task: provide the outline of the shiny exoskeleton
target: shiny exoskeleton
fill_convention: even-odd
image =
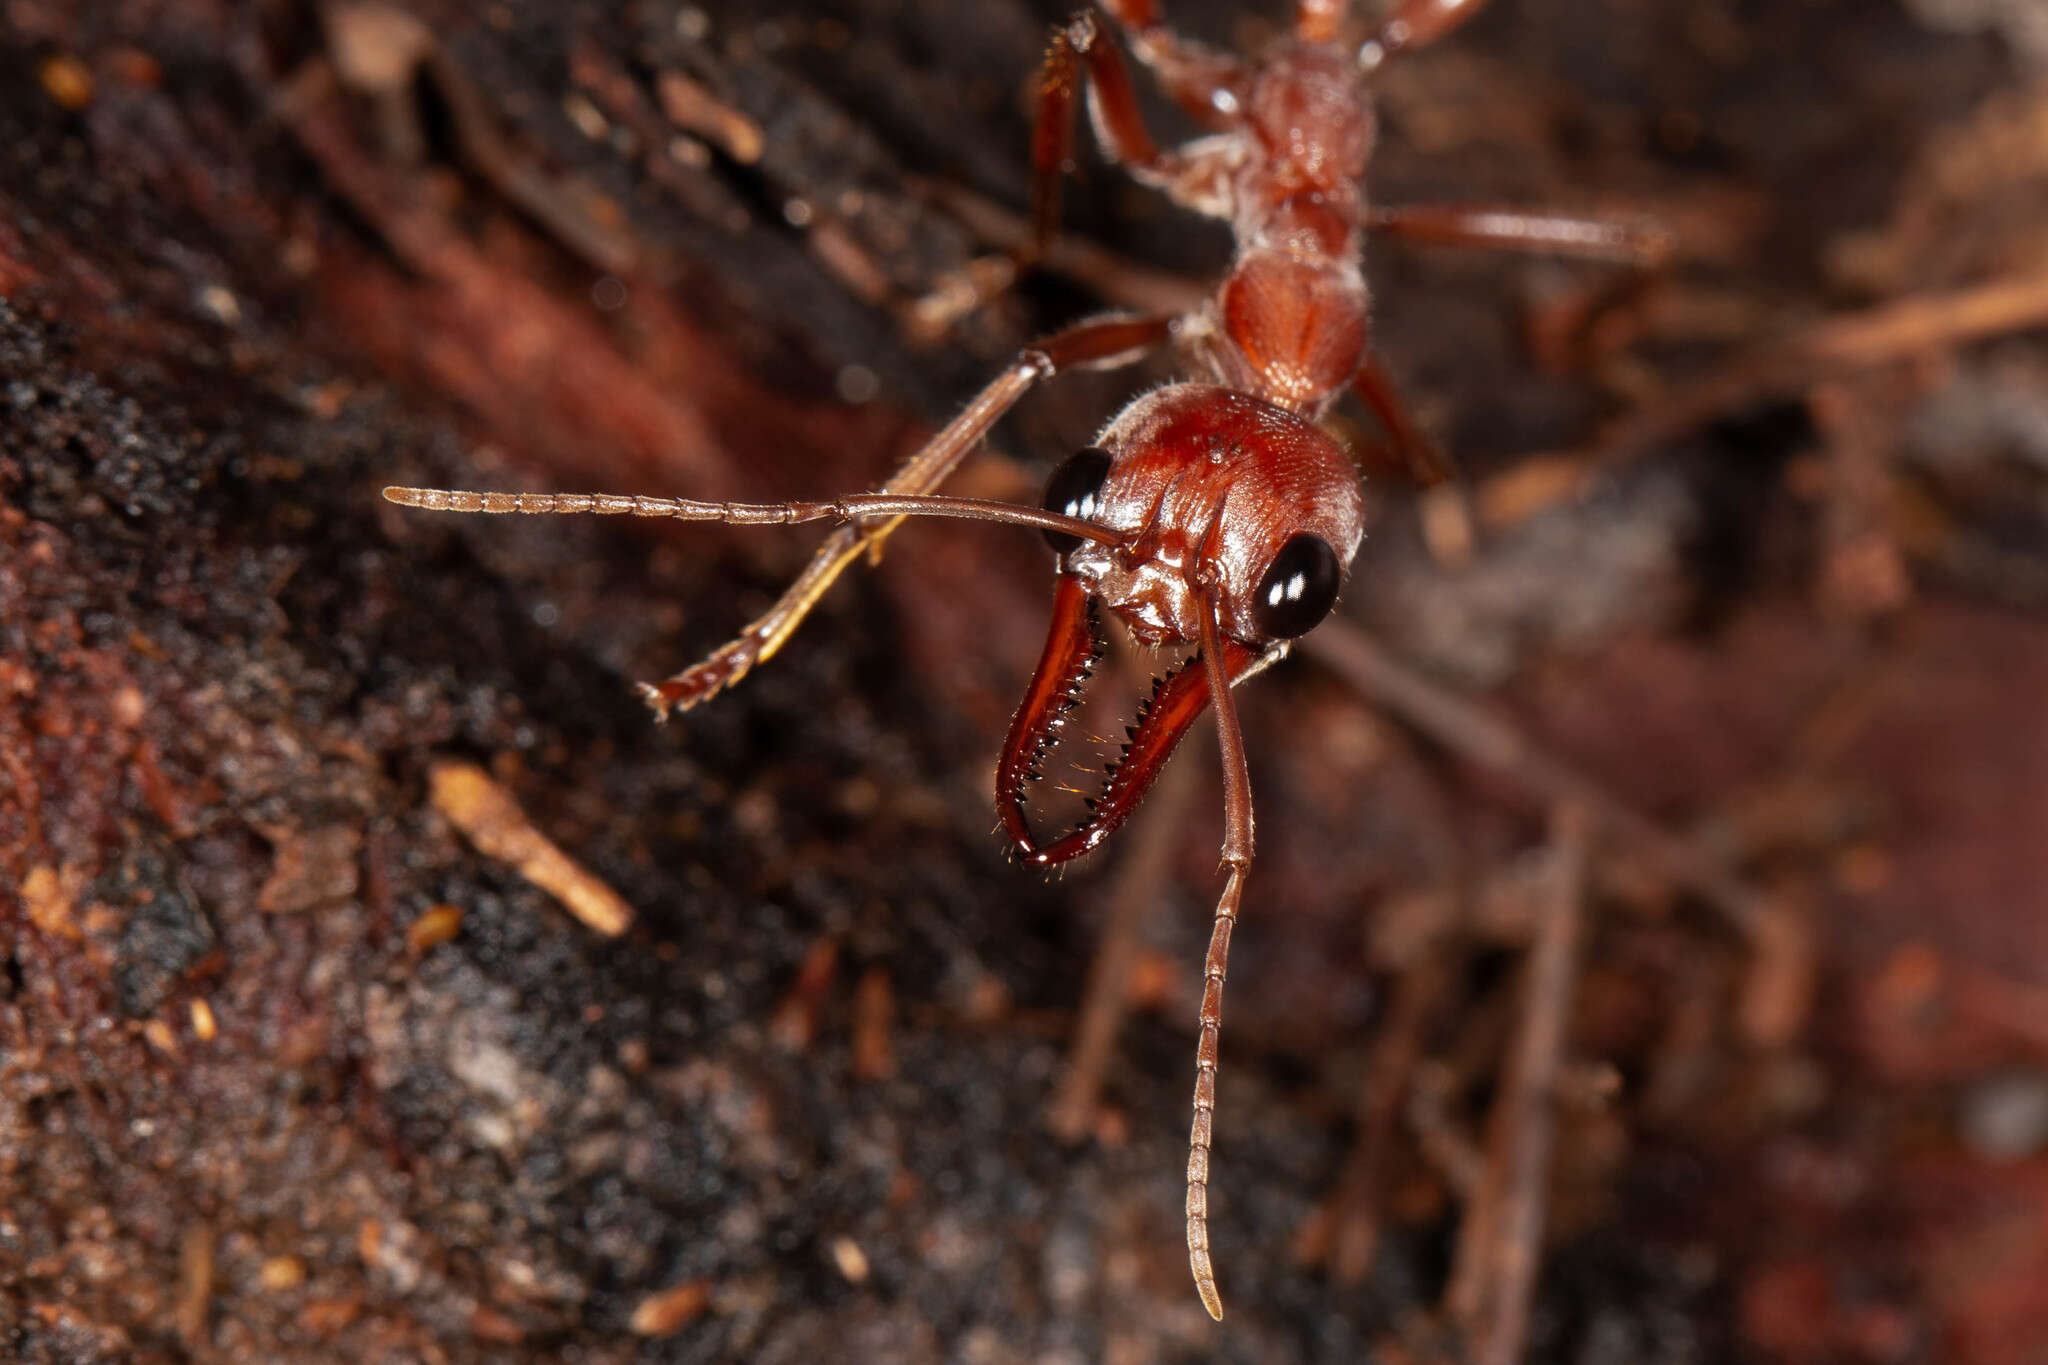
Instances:
[[[1275,660],[1331,611],[1363,533],[1363,502],[1353,458],[1318,421],[1349,390],[1377,416],[1396,458],[1426,480],[1441,472],[1430,444],[1407,417],[1371,351],[1369,295],[1360,264],[1366,232],[1645,262],[1661,251],[1661,236],[1645,225],[1460,207],[1371,206],[1364,183],[1376,136],[1370,79],[1389,55],[1433,42],[1478,12],[1488,0],[1398,0],[1376,27],[1351,14],[1348,0],[1296,0],[1292,33],[1255,58],[1219,52],[1183,39],[1161,24],[1155,0],[1103,0],[1102,7],[1167,93],[1212,131],[1178,148],[1161,148],[1145,128],[1120,49],[1101,13],[1088,9],[1057,30],[1042,78],[1034,149],[1034,238],[1018,263],[1039,260],[1055,234],[1077,98],[1084,90],[1097,142],[1112,160],[1188,209],[1230,222],[1237,246],[1229,271],[1202,308],[1181,317],[1114,316],[1082,323],[1027,349],[875,493],[823,502],[754,505],[615,495],[474,493],[392,488],[385,496],[405,505],[452,511],[617,513],[760,525],[826,520],[839,524],[783,598],[737,637],[682,674],[641,689],[660,718],[706,701],[778,650],[837,576],[910,515],[945,515],[1039,527],[1060,553],[1052,622],[1045,649],[1002,748],[995,803],[1015,855],[1034,865],[1056,865],[1098,847],[1134,809],[1181,738],[1206,709],[1214,712],[1224,769],[1225,875],[1205,962],[1186,1209],[1191,1271],[1208,1312],[1223,1315],[1210,1257],[1207,1199],[1223,977],[1254,844],[1250,784],[1231,687]],[[1051,477],[1041,509],[938,496],[935,491],[1024,393],[1061,370],[1120,366],[1171,343],[1192,377],[1138,397]],[[1145,646],[1194,645],[1196,659],[1156,682],[1079,823],[1048,838],[1029,819],[1033,789],[1104,645],[1105,613]]]

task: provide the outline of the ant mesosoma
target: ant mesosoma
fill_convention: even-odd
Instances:
[[[950,516],[1039,528],[1060,555],[1050,637],[1003,746],[994,787],[1001,823],[1018,858],[1037,867],[1063,863],[1099,846],[1130,814],[1203,708],[1214,706],[1224,779],[1223,885],[1205,961],[1186,1201],[1188,1254],[1201,1302],[1219,1320],[1223,1310],[1210,1258],[1207,1199],[1223,981],[1254,842],[1250,780],[1231,687],[1273,663],[1331,611],[1362,536],[1363,506],[1357,467],[1318,420],[1348,387],[1376,414],[1401,462],[1427,481],[1440,471],[1428,441],[1407,417],[1369,347],[1369,294],[1360,268],[1364,232],[1648,263],[1661,253],[1662,236],[1650,225],[1446,206],[1382,208],[1368,204],[1363,179],[1377,136],[1369,79],[1387,56],[1434,42],[1472,17],[1488,0],[1401,0],[1375,30],[1354,22],[1347,0],[1296,0],[1292,34],[1252,61],[1186,41],[1161,23],[1156,0],[1101,0],[1134,51],[1173,100],[1213,131],[1177,148],[1160,148],[1144,125],[1123,57],[1093,8],[1056,31],[1039,88],[1033,155],[1033,236],[1021,263],[1041,258],[1058,230],[1060,180],[1068,168],[1076,93],[1085,86],[1095,136],[1108,157],[1182,206],[1230,222],[1238,245],[1230,270],[1205,306],[1184,316],[1115,316],[1084,322],[1029,347],[875,493],[820,502],[746,504],[618,495],[481,493],[388,487],[388,500],[422,509],[490,513],[607,513],[759,525],[831,520],[839,525],[772,609],[699,664],[641,691],[659,717],[703,703],[775,653],[840,574],[909,516]],[[1170,342],[1200,377],[1139,396],[1050,477],[1041,508],[942,496],[933,492],[1025,392],[1062,370],[1123,366]],[[1156,682],[1078,826],[1043,840],[1025,818],[1033,784],[1104,647],[1103,606],[1144,646],[1196,645],[1196,659]]]

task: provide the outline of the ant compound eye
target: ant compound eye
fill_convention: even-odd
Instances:
[[[1101,508],[1101,491],[1111,468],[1112,457],[1102,449],[1090,448],[1081,451],[1064,461],[1048,479],[1042,503],[1045,510],[1082,520],[1092,520]],[[1043,532],[1047,541],[1059,554],[1064,555],[1079,546],[1079,538],[1050,530]]]
[[[1300,532],[1284,544],[1258,584],[1252,610],[1253,621],[1262,633],[1277,640],[1302,636],[1321,622],[1334,606],[1342,580],[1342,569],[1335,551],[1321,536]]]

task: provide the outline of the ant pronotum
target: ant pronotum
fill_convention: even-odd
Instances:
[[[1228,951],[1254,849],[1250,779],[1231,687],[1273,663],[1332,610],[1363,531],[1358,470],[1318,420],[1348,387],[1376,413],[1402,463],[1427,479],[1438,469],[1430,444],[1406,416],[1368,346],[1369,299],[1360,264],[1364,232],[1649,263],[1664,243],[1652,226],[1458,207],[1371,207],[1363,183],[1377,133],[1369,78],[1390,54],[1431,44],[1473,16],[1488,0],[1402,0],[1375,30],[1353,20],[1346,0],[1296,0],[1292,35],[1252,61],[1193,44],[1162,25],[1155,0],[1101,0],[1138,56],[1177,103],[1214,132],[1177,148],[1160,148],[1143,123],[1123,57],[1092,9],[1057,30],[1042,75],[1034,150],[1034,238],[1023,259],[1041,257],[1056,232],[1060,182],[1070,156],[1075,95],[1085,83],[1095,134],[1106,155],[1183,206],[1231,222],[1238,246],[1230,271],[1204,306],[1184,316],[1115,316],[1084,322],[1028,348],[875,493],[826,501],[761,505],[613,495],[482,493],[386,488],[390,501],[433,510],[498,513],[597,512],[757,525],[831,520],[839,525],[772,609],[699,664],[641,691],[659,717],[704,702],[776,652],[837,577],[909,515],[952,516],[1039,528],[1060,559],[1049,640],[1002,748],[994,792],[1003,827],[1017,856],[1038,867],[1062,863],[1096,847],[1130,815],[1202,709],[1213,704],[1224,772],[1224,872],[1204,969],[1186,1210],[1190,1264],[1204,1306],[1223,1314],[1210,1258],[1207,1199],[1221,1006]],[[940,496],[933,492],[1027,390],[1065,369],[1121,367],[1170,342],[1199,376],[1139,396],[1051,476],[1041,508]],[[1099,608],[1106,605],[1144,646],[1197,645],[1197,659],[1157,682],[1078,826],[1043,840],[1026,820],[1031,790],[1105,643]]]

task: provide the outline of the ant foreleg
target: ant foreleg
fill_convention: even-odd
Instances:
[[[1294,25],[1296,37],[1304,43],[1325,44],[1335,41],[1341,34],[1350,7],[1349,0],[1296,0]]]
[[[883,494],[910,495],[928,493],[945,480],[987,432],[1030,388],[1061,370],[1071,368],[1109,368],[1133,362],[1163,343],[1171,333],[1174,319],[1114,317],[1083,323],[1026,349],[956,417],[876,491]],[[877,525],[844,524],[832,533],[799,576],[769,610],[701,662],[661,682],[641,685],[641,694],[661,719],[673,708],[687,710],[728,687],[778,650],[839,575],[862,554],[875,551],[899,522],[895,518]]]

